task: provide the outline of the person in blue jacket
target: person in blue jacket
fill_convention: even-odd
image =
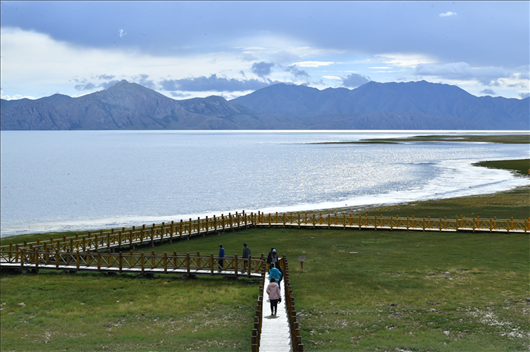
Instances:
[[[280,289],[281,289],[280,285],[280,281],[282,277],[282,273],[275,267],[276,265],[277,264],[273,263],[269,273],[269,279],[270,281],[273,277],[277,283]]]
[[[224,268],[224,261],[225,251],[222,245],[220,243],[219,247],[218,264],[219,272],[223,270]]]

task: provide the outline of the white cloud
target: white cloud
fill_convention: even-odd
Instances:
[[[300,67],[310,67],[314,68],[324,66],[328,66],[332,64],[333,64],[333,62],[329,62],[311,61],[306,61],[302,62],[298,62],[293,64],[296,65]]]
[[[384,66],[382,67],[369,67],[370,69],[385,70],[390,69],[393,67]]]
[[[423,64],[430,64],[436,61],[425,55],[417,54],[381,54],[375,56],[380,58],[384,64],[390,65],[395,67],[410,68],[414,68],[418,65]]]
[[[324,76],[322,77],[326,79],[337,80],[342,80],[342,78],[337,76]]]
[[[498,80],[502,78],[508,78],[512,75],[508,71],[501,67],[481,67],[475,68],[464,62],[459,62],[453,63],[439,65],[427,64],[420,64],[416,66],[414,74],[420,76],[435,76],[455,80],[475,80],[484,85],[499,85]]]
[[[32,96],[25,96],[17,94],[12,96],[7,95],[3,95],[2,94],[1,99],[8,100],[18,100],[26,98],[32,100],[38,99]]]
[[[447,12],[438,14],[440,15],[438,16],[443,18],[444,17],[456,16],[458,14],[453,12],[449,11]]]
[[[128,33],[124,31],[126,30],[121,29],[120,28],[119,33],[120,38],[121,38],[127,34]]]

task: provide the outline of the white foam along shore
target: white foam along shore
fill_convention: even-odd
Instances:
[[[133,216],[92,219],[77,219],[73,220],[31,224],[16,224],[2,229],[2,237],[7,237],[35,233],[50,233],[72,231],[94,230],[145,225],[157,223],[203,218],[210,216],[244,211],[248,214],[259,211],[266,213],[310,211],[326,211],[326,209],[361,210],[366,210],[383,206],[420,201],[488,194],[510,190],[518,187],[530,185],[530,178],[518,176],[508,170],[485,168],[471,165],[481,160],[444,160],[437,165],[441,171],[439,175],[421,187],[404,191],[397,191],[379,194],[373,194],[335,201],[312,204],[301,204],[274,208],[252,209],[226,209],[210,213],[178,214],[170,216],[143,217]],[[498,160],[508,160],[504,158]]]

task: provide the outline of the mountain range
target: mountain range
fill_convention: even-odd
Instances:
[[[387,83],[369,82],[355,89],[331,88],[321,90],[304,86],[285,84],[275,84],[229,101],[217,96],[179,100],[172,99],[146,87],[125,81],[121,81],[107,89],[76,98],[58,94],[38,99],[1,100],[0,112],[1,130],[60,130],[169,129],[232,129],[236,130],[269,129],[333,129],[438,130],[530,130],[530,97],[521,100],[498,97],[476,97],[455,86],[425,82]]]

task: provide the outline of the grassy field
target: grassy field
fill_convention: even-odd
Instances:
[[[402,138],[388,138],[366,139],[358,141],[331,142],[309,143],[312,144],[394,144],[406,142],[476,142],[489,143],[512,144],[526,144],[530,143],[530,134],[518,134],[514,135],[435,135],[417,136]]]
[[[288,256],[292,269],[291,278],[306,351],[527,351],[530,347],[530,253],[529,234],[452,233],[389,231],[266,229],[233,232],[137,250],[143,251],[216,254],[219,242],[225,246],[227,255],[241,254],[244,242],[248,243],[253,255],[267,254],[272,246]],[[132,350],[159,351],[221,351],[225,350],[246,351],[250,350],[250,336],[257,295],[257,285],[246,280],[234,281],[205,277],[194,280],[182,280],[173,276],[162,276],[152,279],[138,279],[131,275],[102,276],[95,274],[64,275],[43,271],[37,275],[0,274],[1,312],[0,341],[3,351],[128,351]],[[530,216],[530,191],[527,187],[499,194],[414,203],[369,210],[368,214],[431,216],[488,216],[523,218]],[[296,260],[299,256],[307,256],[302,273]],[[491,167],[507,167],[496,162]]]

